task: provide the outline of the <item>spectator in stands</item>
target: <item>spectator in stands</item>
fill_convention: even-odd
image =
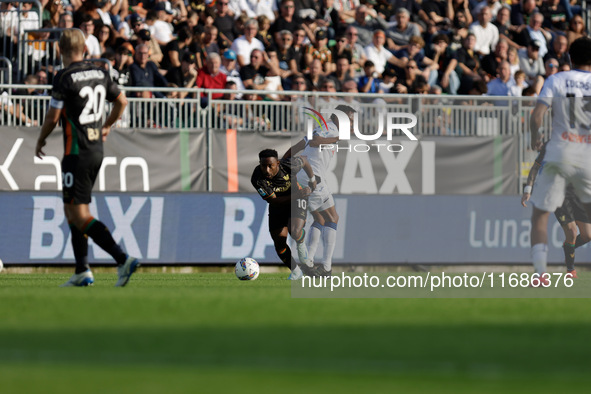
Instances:
[[[308,75],[306,75],[309,88],[314,91],[319,91],[321,86],[324,81],[324,79],[321,60],[317,59],[314,59],[311,64]]]
[[[396,24],[391,28],[386,31],[387,36],[388,48],[392,50],[398,50],[409,44],[409,41],[412,36],[420,36],[420,30],[418,25],[410,21],[411,17],[410,12],[405,8],[399,8],[396,12],[395,16]]]
[[[376,30],[373,35],[372,43],[365,47],[366,58],[371,61],[375,68],[375,72],[379,75],[383,73],[388,63],[395,65],[399,67],[404,67],[405,63],[395,56],[388,50],[384,46],[386,40],[386,36],[383,30]],[[364,64],[364,72],[366,67]],[[360,88],[360,92],[364,90]]]
[[[455,13],[455,17],[452,22],[451,31],[451,44],[452,49],[456,50],[460,48],[463,44],[462,43],[469,33],[470,24],[468,24],[468,20],[467,13],[463,10],[459,10]],[[431,30],[437,30],[432,27]],[[445,31],[442,32],[445,33]]]
[[[497,73],[497,77],[488,82],[487,87],[488,95],[495,96],[510,96],[510,91],[511,85],[515,83],[512,80],[510,65],[508,61],[504,60],[499,63]]]
[[[206,66],[198,71],[196,86],[200,88],[211,89],[224,89],[226,82],[226,75],[220,71],[221,61],[221,57],[216,53],[210,53],[210,54],[206,62]],[[206,94],[202,92],[201,99],[201,106],[204,108],[208,103],[208,99]],[[222,97],[223,93],[215,93],[211,95],[214,100]]]
[[[451,22],[448,16],[448,2],[445,0],[428,0],[422,2],[422,8],[425,13],[424,19],[423,20],[430,31],[437,30],[448,30],[451,26]]]
[[[265,50],[264,46],[261,41],[255,38],[258,31],[258,22],[254,19],[250,19],[246,22],[244,34],[236,39],[232,44],[231,49],[236,53],[239,66],[242,67],[249,65],[251,58],[251,53],[256,49],[263,51]]]
[[[197,79],[196,57],[193,53],[185,52],[182,57],[180,64],[180,66],[171,68],[166,75],[166,79],[171,83],[173,83],[179,87],[188,88],[194,87]],[[183,99],[190,93],[185,91],[183,92],[179,92],[179,98]]]
[[[511,68],[512,75],[515,75],[516,71],[520,70],[518,50],[514,47],[510,47],[508,51],[508,56],[507,60],[509,61]]]
[[[107,51],[112,49],[114,43],[115,35],[113,29],[108,25],[103,25],[98,28],[96,32],[96,36],[98,40],[99,45],[101,54]]]
[[[318,27],[327,30],[329,38],[333,38],[337,36],[341,29],[341,24],[339,15],[338,10],[334,8],[335,0],[323,0],[321,9],[319,15],[317,15],[316,24]]]
[[[535,81],[536,77],[545,73],[544,67],[544,63],[542,58],[539,54],[539,50],[542,45],[543,44],[537,41],[532,41],[527,47],[518,51],[520,69],[525,72],[529,83],[531,84]]]
[[[240,68],[240,75],[246,89],[260,90],[264,90],[269,82],[265,81],[265,77],[270,73],[270,70],[265,59],[265,52],[259,49],[256,49],[251,52],[249,64]]]
[[[409,93],[414,94],[428,94],[430,89],[430,87],[426,79],[423,75],[417,75],[415,79],[411,85],[409,91]]]
[[[358,85],[358,90],[363,93],[377,93],[379,85],[379,74],[376,70],[375,64],[371,60],[367,60],[364,66],[364,71],[365,75],[359,78]]]
[[[497,44],[493,53],[490,54],[483,57],[481,61],[481,69],[493,78],[496,74],[499,66],[501,62],[508,59],[508,55],[509,45],[505,39],[500,39]]]
[[[544,64],[545,66],[545,77],[547,78],[552,75],[558,73],[559,66],[558,60],[551,58],[547,60],[546,60]]]
[[[349,59],[349,63],[351,62],[353,57],[351,49],[348,45],[348,41],[345,35],[343,34],[337,36],[335,45],[331,49],[333,61],[336,63],[336,59],[340,57],[346,57]]]
[[[303,27],[307,35],[312,41],[314,38],[314,33],[307,26],[303,24],[300,18],[295,15],[295,2],[292,0],[281,0],[279,8],[279,16],[270,27],[269,32],[273,37],[273,39],[277,42],[280,38],[278,34],[282,30],[295,31],[297,27]]]
[[[157,41],[153,37],[148,29],[143,29],[138,33],[137,40],[137,45],[141,45],[144,44],[148,46],[150,54],[149,55],[149,60],[153,63],[160,68],[160,64],[163,59],[163,54],[160,46]]]
[[[129,68],[134,61],[135,50],[129,42],[125,42],[117,48],[115,55],[115,64],[114,68],[118,71],[118,79],[116,82],[120,85],[128,85],[130,76],[129,73]]]
[[[334,7],[338,12],[341,20],[348,24],[352,23],[354,21],[356,9],[360,6],[360,0],[335,0]]]
[[[412,93],[412,87],[414,83],[418,76],[421,76],[421,72],[415,60],[410,60],[405,67],[404,71],[400,76],[399,74],[394,87],[395,92],[401,94]]]
[[[521,35],[517,38],[517,42],[522,45],[526,46],[532,41],[538,41],[540,46],[539,52],[541,57],[545,56],[548,51],[547,41],[548,43],[551,39],[551,35],[542,28],[544,18],[542,14],[538,12],[533,12],[530,18],[528,26],[522,31]]]
[[[191,30],[187,27],[181,27],[177,33],[177,38],[169,42],[166,46],[163,52],[163,58],[160,67],[163,69],[168,70],[172,68],[177,68],[181,66],[181,60],[184,54],[190,51],[188,49],[194,39]],[[168,82],[176,83],[173,80]]]
[[[384,94],[385,93],[390,93],[391,89],[393,88],[397,78],[397,75],[393,68],[387,68],[382,75],[382,82],[381,80],[378,86],[378,93]]]
[[[457,59],[455,51],[451,50],[449,45],[450,41],[448,36],[445,34],[440,34],[433,37],[434,52],[439,55],[434,55],[434,62],[437,59],[438,68],[437,73],[437,84],[447,93],[456,94],[459,88],[460,82],[459,78],[455,70],[457,66]]]
[[[518,70],[514,75],[513,80],[514,78],[514,84],[513,82],[510,86],[510,90],[509,95],[512,96],[517,97],[522,96],[523,90],[529,86],[526,81],[526,76],[524,72],[520,70]]]
[[[459,12],[464,15],[465,19],[466,26],[470,26],[473,22],[473,18],[470,9],[470,1],[466,0],[447,0],[447,18],[453,22],[456,18],[457,13]],[[486,1],[484,1],[478,4],[486,4]]]
[[[564,35],[557,35],[554,39],[550,48],[549,51],[544,58],[545,61],[551,58],[557,59],[561,67],[564,64],[571,64],[570,56],[568,52],[568,38]]]
[[[323,109],[334,109],[339,103],[339,101],[334,94],[329,96],[319,96],[317,102],[316,101],[318,108]],[[321,86],[320,91],[324,93],[329,93],[336,94],[337,90],[335,84],[333,80],[329,78],[325,78]]]
[[[313,60],[317,59],[321,61],[323,70],[323,75],[328,75],[334,71],[334,65],[332,57],[332,52],[328,48],[328,38],[327,34],[325,30],[318,30],[315,35],[315,41],[313,46],[308,46],[306,51],[305,58],[306,66],[309,68]]]
[[[477,16],[481,11],[483,7],[487,6],[490,8],[491,14],[491,20],[497,19],[496,18],[498,13],[501,8],[503,8],[503,4],[498,0],[484,0],[475,5],[473,12]],[[467,0],[464,4],[468,3]]]
[[[469,90],[472,85],[471,81],[477,80],[481,80],[481,74],[480,63],[477,55],[474,50],[476,43],[476,37],[470,32],[464,41],[462,47],[456,52],[458,64],[455,71],[460,79],[460,90]]]
[[[150,10],[146,17],[146,23],[151,34],[154,39],[161,47],[165,47],[173,38],[173,32],[169,24],[163,20],[159,18],[159,13],[165,13],[165,10]]]
[[[357,83],[353,80],[348,80],[343,83],[342,89],[343,93],[358,94],[359,92],[357,87]],[[360,102],[355,99],[355,96],[351,95],[343,97],[343,102],[347,105],[351,106],[353,108],[359,113],[362,111]]]
[[[200,41],[201,43],[200,47],[200,52],[202,60],[205,61],[207,58],[209,53],[213,52],[220,54],[220,49],[217,43],[218,39],[218,29],[214,25],[205,27],[204,32]]]
[[[353,79],[353,76],[351,72],[351,67],[349,57],[343,56],[336,59],[336,71],[330,74],[329,77],[335,84],[336,91],[341,91],[343,84],[346,80]]]
[[[258,33],[256,37],[258,40],[262,42],[265,48],[269,48],[274,41],[274,39],[269,31],[271,25],[270,21],[268,17],[264,15],[261,15],[256,18],[259,25],[259,29]]]
[[[148,26],[144,23],[142,18],[137,14],[132,14],[129,18],[129,24],[132,30],[131,31],[131,41],[133,42],[137,40],[138,33],[142,30],[147,28]]]
[[[509,6],[504,6],[498,11],[496,19],[493,23],[497,28],[499,32],[499,39],[505,39],[510,46],[519,49],[521,46],[514,41],[514,35],[517,30],[517,27],[510,24],[510,14],[511,12]]]
[[[533,13],[538,11],[536,0],[519,0],[521,1],[511,5],[511,25],[516,26],[516,30],[515,33],[518,34],[528,26],[529,20]]]
[[[294,56],[294,51],[292,50],[293,34],[289,31],[286,30],[279,32],[280,40],[267,51],[270,61],[276,65],[277,69],[279,69],[281,78],[285,80],[284,88],[288,89],[287,78],[294,74],[298,74],[298,70]]]
[[[346,37],[349,42],[349,47],[352,53],[352,59],[351,63],[353,68],[353,71],[357,74],[361,73],[364,64],[367,59],[365,53],[364,47],[358,42],[359,33],[357,28],[353,26],[349,26],[346,31]]]
[[[217,116],[214,118],[218,121],[222,121],[220,128],[227,129],[227,128],[234,129],[241,127],[244,123],[244,106],[240,105],[228,105],[228,103],[220,103],[216,105],[216,109]],[[222,100],[232,101],[238,98],[236,93],[227,93],[222,96]],[[227,81],[224,89],[237,90],[237,84],[233,81]]]
[[[236,39],[240,34],[234,21],[233,15],[230,14],[229,4],[229,0],[217,0],[215,3],[215,18],[213,23],[218,29],[218,33],[221,40],[225,41],[230,44]]]
[[[307,46],[305,42],[306,42],[307,38],[305,30],[300,26],[294,31],[293,38],[292,50],[295,63],[299,72],[300,72],[306,69],[305,62],[305,54]]]
[[[561,4],[561,0],[546,0],[548,1],[543,3],[540,10],[544,17],[544,21],[543,28],[556,32],[564,32],[568,27],[567,12],[565,7]]]
[[[100,58],[101,52],[99,43],[97,38],[93,35],[95,27],[92,17],[88,14],[82,14],[81,18],[81,22],[79,28],[83,32],[86,39],[86,42],[85,42],[87,50],[86,54],[86,58]]]
[[[168,83],[166,79],[158,70],[158,68],[155,63],[149,60],[149,47],[145,44],[139,44],[135,49],[135,62],[129,67],[130,77],[129,85],[136,87],[167,87]],[[145,92],[138,92],[138,96],[148,98],[152,95],[147,91]],[[161,98],[165,97],[163,93],[158,91],[151,93],[156,97]]]
[[[379,30],[385,31],[389,28],[387,22],[377,14],[375,10],[371,9],[364,5],[357,7],[355,14],[355,22],[350,25],[351,27],[355,27],[358,33],[357,42],[363,47],[369,46],[372,41],[374,31]]]
[[[576,39],[587,36],[586,28],[584,22],[583,18],[579,15],[575,15],[569,22],[569,27],[567,31],[567,35],[568,43],[569,47]]]
[[[226,75],[227,82],[231,81],[235,83],[237,90],[241,91],[245,89],[244,85],[240,76],[240,74],[236,67],[237,65],[237,57],[234,51],[228,48],[223,54],[221,58],[222,60],[222,64],[220,67],[220,71]],[[242,96],[242,94],[237,94],[236,98],[240,99]]]
[[[474,34],[476,38],[476,45],[473,50],[480,56],[488,55],[494,47],[495,48],[499,39],[499,33],[497,28],[494,24],[490,23],[492,16],[491,9],[487,6],[483,6],[478,14],[478,21],[470,25],[470,32]]]

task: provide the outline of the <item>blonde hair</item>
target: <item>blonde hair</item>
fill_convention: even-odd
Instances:
[[[75,28],[71,28],[63,31],[59,43],[59,47],[63,55],[67,56],[71,56],[73,54],[83,54],[85,49],[85,38],[84,33],[79,29]]]
[[[508,54],[507,59],[510,63],[511,65],[515,65],[519,64],[519,60],[517,48],[511,47],[508,49]],[[509,59],[509,55],[513,53],[514,57],[513,61],[510,61]]]

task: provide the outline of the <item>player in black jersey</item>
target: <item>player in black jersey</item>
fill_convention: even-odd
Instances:
[[[297,266],[291,255],[291,250],[287,243],[288,232],[295,241],[298,249],[299,265],[305,275],[314,276],[316,272],[312,262],[308,259],[306,246],[304,242],[305,236],[304,226],[307,214],[307,198],[320,180],[316,177],[308,161],[303,157],[295,157],[279,161],[277,151],[270,149],[265,149],[259,153],[259,165],[254,169],[251,179],[252,184],[262,198],[269,203],[269,229],[277,254],[284,264],[292,270]],[[308,186],[303,188],[297,183],[296,174],[303,168],[310,179]]]
[[[587,243],[591,240],[591,221],[588,217],[583,205],[575,193],[573,185],[569,184],[566,189],[565,198],[562,206],[557,209],[554,213],[564,232],[565,236],[565,240],[563,247],[567,269],[567,274],[574,278],[578,278],[574,265],[575,253],[575,249]],[[529,173],[521,200],[523,206],[525,207],[531,196],[532,188],[538,173],[542,167],[547,145],[544,143]]]
[[[133,273],[139,265],[138,260],[125,254],[115,242],[110,232],[105,225],[91,216],[88,204],[91,202],[91,191],[103,159],[103,142],[109,134],[111,126],[120,118],[127,104],[126,96],[121,93],[106,71],[84,60],[85,44],[84,34],[78,29],[67,29],[62,32],[59,44],[65,69],[58,72],[53,80],[52,98],[37,142],[35,154],[40,158],[46,154],[42,151],[47,139],[61,118],[64,135],[64,155],[61,165],[64,209],[72,234],[72,243],[76,264],[75,274],[63,286],[88,286],[95,281],[87,261],[88,237],[113,257],[118,265],[118,280],[115,286],[125,286]],[[113,109],[103,124],[103,118],[105,99],[113,103]]]

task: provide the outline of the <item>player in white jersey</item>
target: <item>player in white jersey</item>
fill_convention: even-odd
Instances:
[[[308,257],[313,259],[321,237],[322,237],[324,249],[322,262],[322,266],[318,267],[318,272],[322,275],[331,275],[332,267],[332,258],[336,243],[337,224],[339,217],[336,210],[334,200],[326,182],[327,178],[326,173],[336,152],[336,145],[339,139],[338,117],[334,114],[327,124],[316,128],[313,132],[313,137],[310,141],[307,137],[300,141],[286,152],[284,158],[297,154],[301,151],[301,156],[306,156],[315,174],[320,175],[321,181],[313,192],[308,196],[308,207],[314,219],[309,231],[308,246]],[[353,127],[353,116],[356,111],[352,107],[345,105],[340,105],[335,108],[349,116],[351,131]],[[298,176],[305,184],[308,180],[306,174],[301,172]]]
[[[549,77],[545,83],[531,117],[530,127],[532,148],[539,150],[541,146],[540,136],[538,131],[542,124],[545,113],[552,106],[552,134],[546,148],[546,155],[535,183],[534,191],[531,200],[534,206],[532,216],[531,243],[532,260],[536,273],[541,275],[546,272],[547,256],[547,229],[549,213],[553,212],[563,204],[567,184],[572,184],[588,215],[591,216],[591,38],[584,37],[574,41],[569,50],[574,70],[557,73]],[[540,283],[544,285],[548,281],[544,280]]]

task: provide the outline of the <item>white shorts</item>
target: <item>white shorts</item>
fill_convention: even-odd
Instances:
[[[332,195],[329,191],[327,187],[319,186],[309,195],[308,200],[308,206],[309,210],[313,212],[318,211],[323,211],[335,205],[334,200]]]
[[[569,183],[573,185],[576,194],[583,204],[591,203],[591,168],[586,168],[576,167],[568,164],[555,162],[544,162],[540,171],[535,181],[531,201],[535,207],[541,210],[549,212],[553,212],[563,204],[565,196],[566,187]]]

